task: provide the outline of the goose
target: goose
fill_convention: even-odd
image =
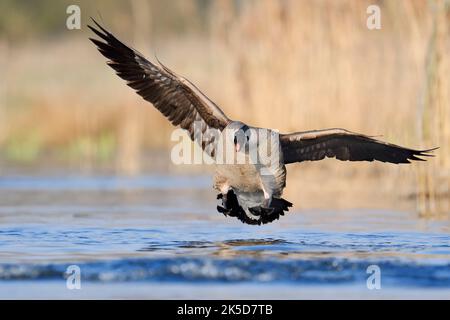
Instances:
[[[247,224],[254,225],[266,224],[278,219],[286,213],[293,204],[281,197],[286,184],[286,165],[307,161],[317,161],[326,158],[334,158],[344,161],[378,161],[396,164],[410,163],[410,161],[425,161],[424,157],[434,156],[429,153],[437,149],[416,150],[381,141],[372,136],[361,134],[338,128],[297,132],[284,134],[272,129],[252,127],[242,122],[229,119],[222,110],[190,81],[176,74],[157,59],[157,63],[153,63],[136,50],[126,45],[92,18],[93,25],[87,25],[98,38],[89,38],[95,45],[100,53],[108,60],[107,64],[132,88],[144,99],[152,104],[175,126],[185,130],[193,141],[199,145],[203,152],[215,160],[214,189],[218,191],[217,199],[222,203],[216,209],[225,216],[234,217]],[[235,156],[234,161],[223,161],[224,156],[230,155]]]

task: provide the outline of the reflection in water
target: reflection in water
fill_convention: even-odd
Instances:
[[[267,246],[267,249],[270,250],[271,246],[279,244],[287,244],[287,241],[280,239],[274,239],[268,238],[266,239],[235,239],[222,241],[218,242],[202,241],[175,241],[171,243],[166,245],[174,249],[178,248],[193,249],[203,248],[230,249],[234,247],[242,247],[263,246]],[[159,244],[153,243],[142,249],[142,251],[153,251],[163,249],[163,247],[159,247]]]
[[[331,258],[368,259],[373,258],[426,259],[441,259],[445,260],[450,258],[450,243],[445,243],[450,237],[442,236],[443,243],[430,245],[406,243],[400,241],[396,244],[385,240],[388,235],[370,235],[348,234],[349,239],[354,238],[364,238],[373,239],[372,245],[353,244],[338,242],[332,244],[326,241],[317,242],[313,239],[314,244],[304,241],[291,242],[286,240],[269,238],[261,239],[234,239],[215,242],[209,241],[176,241],[164,243],[151,243],[137,251],[148,252],[164,252],[168,254],[187,255],[198,256],[196,255],[224,258],[242,257],[253,258],[305,259]]]

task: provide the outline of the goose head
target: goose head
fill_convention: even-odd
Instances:
[[[249,126],[239,121],[235,121],[228,125],[226,129],[229,131],[227,135],[229,140],[233,141],[233,144],[235,152],[248,152],[250,148],[249,147],[251,136],[251,130]]]

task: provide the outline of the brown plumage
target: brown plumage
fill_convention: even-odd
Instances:
[[[285,164],[298,162],[322,160],[326,157],[352,161],[379,161],[397,164],[408,163],[412,160],[423,161],[435,149],[415,150],[377,140],[373,137],[351,132],[343,129],[334,129],[310,131],[278,135],[277,131],[249,126],[241,122],[230,120],[217,105],[188,80],[177,75],[158,61],[159,65],[150,62],[140,53],[124,44],[108,31],[94,21],[97,28],[88,26],[102,40],[90,39],[97,47],[101,54],[109,60],[108,65],[132,88],[142,97],[153,104],[174,126],[179,126],[189,132],[191,139],[199,144],[205,152],[215,159],[217,168],[214,180],[214,188],[220,192],[218,196],[223,205],[217,207],[218,211],[227,216],[235,217],[247,224],[258,225],[278,220],[293,204],[281,198],[282,192],[285,186],[286,172]],[[246,161],[244,164],[223,164],[218,161],[221,143],[234,145],[235,155],[243,155]],[[275,163],[253,162],[250,150],[262,151],[267,141],[272,141],[270,154],[277,155]],[[265,132],[270,139],[260,140],[260,132]],[[250,137],[259,137],[251,141]]]
[[[280,141],[283,152],[285,164],[306,161],[316,161],[324,159],[326,157],[346,161],[378,161],[398,164],[403,163],[410,163],[410,160],[425,161],[420,157],[433,156],[427,153],[436,149],[420,150],[416,150],[407,148],[377,140],[372,137],[361,134],[355,133],[342,129],[327,129],[293,133],[280,135]]]
[[[104,41],[89,38],[97,47],[100,53],[109,59],[108,65],[116,71],[117,75],[126,81],[128,86],[136,90],[139,95],[147,101],[152,103],[173,125],[187,130],[193,139],[194,133],[194,122],[201,123],[202,134],[209,128],[223,130],[230,121],[218,106],[216,105],[194,85],[188,80],[178,76],[162,64],[156,65],[149,61],[140,53],[124,44],[94,20],[95,25],[101,30],[88,26],[92,31]],[[203,141],[202,148],[204,149],[210,141]]]

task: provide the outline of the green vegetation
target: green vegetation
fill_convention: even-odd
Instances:
[[[104,132],[97,136],[82,136],[72,141],[60,151],[65,158],[74,159],[81,159],[92,158],[98,161],[107,161],[111,159],[115,153],[116,149],[116,140],[114,135],[110,132]]]
[[[376,192],[413,198],[420,192],[420,212],[434,212],[428,202],[450,197],[450,153],[445,148],[450,140],[450,86],[448,81],[450,36],[448,25],[449,0],[381,1],[382,30],[368,30],[366,26],[366,7],[374,1],[345,0],[333,1],[286,0],[230,1],[184,0],[163,1],[153,0],[40,1],[4,0],[0,2],[0,71],[0,117],[0,153],[13,161],[32,162],[49,153],[68,159],[110,161],[125,171],[138,172],[142,152],[170,148],[170,124],[115,76],[87,38],[93,35],[84,27],[79,32],[65,29],[66,5],[79,4],[82,10],[82,25],[87,25],[89,16],[98,18],[121,38],[150,58],[156,53],[166,65],[195,83],[220,105],[229,116],[259,126],[276,128],[282,131],[306,130],[316,128],[341,127],[374,135],[382,135],[391,142],[418,148],[441,146],[435,159],[426,163],[430,170],[423,170],[424,163],[401,167],[373,164],[359,171],[364,164],[338,164],[342,179],[326,173],[323,178],[336,189],[350,190],[359,176],[367,187],[369,178],[361,172],[368,172]],[[297,190],[304,190],[312,184],[302,185],[301,168],[291,168],[291,181],[297,181]],[[313,166],[322,170],[328,166],[325,162]],[[295,192],[290,198],[302,196]]]
[[[4,147],[4,152],[7,158],[14,161],[21,162],[32,162],[38,158],[43,147],[42,141],[39,134],[36,132],[31,131],[29,132],[25,132],[20,135],[12,136],[5,142]]]
[[[133,10],[143,8],[153,13],[146,23],[146,28],[155,29],[156,34],[181,33],[189,32],[193,30],[198,31],[204,30],[207,22],[206,18],[210,1],[204,0],[175,0],[167,1],[145,0],[80,0],[76,1],[68,0],[55,1],[49,0],[30,1],[26,0],[1,0],[0,5],[0,39],[4,38],[13,43],[19,43],[25,40],[32,40],[38,38],[45,39],[61,36],[65,33],[66,9],[69,5],[75,4],[81,7],[82,13],[82,24],[88,24],[90,15],[100,20],[103,18],[117,28],[128,28],[135,22]]]

